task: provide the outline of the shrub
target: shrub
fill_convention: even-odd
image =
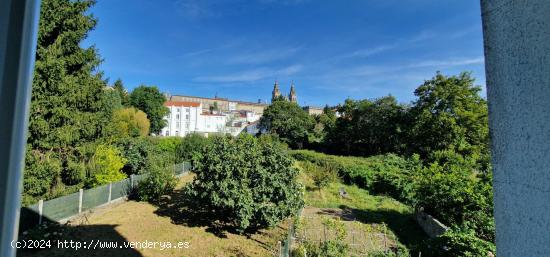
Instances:
[[[146,173],[147,158],[155,152],[155,147],[153,143],[149,140],[145,138],[123,138],[125,139],[120,139],[115,143],[121,151],[123,155],[127,160],[125,164],[122,169],[123,172],[128,175],[135,174],[141,174]]]
[[[26,165],[24,172],[24,184],[23,205],[30,205],[49,193],[51,185],[61,172],[62,170],[62,162],[56,154],[52,152],[45,152],[45,153],[33,150],[27,150],[25,159]]]
[[[161,151],[165,152],[170,153],[174,156],[176,154],[177,150],[182,143],[183,139],[180,137],[154,137],[157,148]]]
[[[442,235],[433,239],[429,240],[422,251],[422,256],[445,257],[447,256],[452,257],[467,257],[488,256],[489,251],[494,254],[496,251],[496,246],[492,243],[478,238],[474,230],[455,227]]]
[[[157,155],[152,155],[147,161],[147,168],[148,172],[145,179],[139,182],[137,189],[137,196],[139,200],[146,201],[152,201],[159,200],[161,196],[165,195],[173,190],[175,186],[177,181],[175,177],[171,168],[170,162],[166,162],[164,158],[163,160],[162,154]]]
[[[367,158],[334,156],[305,150],[294,150],[291,155],[297,160],[302,161],[307,161],[325,167],[336,170],[346,183],[355,184],[360,187],[366,189],[375,194],[386,194],[407,203],[414,203],[415,178],[420,171],[422,166],[418,156],[414,156],[408,159],[403,158],[393,154],[375,156]]]
[[[91,181],[92,186],[94,186],[106,184],[124,179],[126,176],[121,170],[124,166],[127,161],[122,155],[119,149],[113,146],[105,145],[99,145],[96,150],[91,162],[91,166],[93,177]]]
[[[311,177],[315,185],[319,190],[324,187],[328,186],[331,182],[335,181],[337,178],[336,170],[330,165],[326,163],[323,167],[316,164],[309,162],[301,162],[301,166],[306,173]]]
[[[146,114],[142,111],[132,107],[128,108],[120,109],[114,111],[112,116],[111,123],[107,128],[108,134],[115,138],[147,136],[149,132],[150,127],[150,123],[148,119]]]
[[[493,206],[492,201],[492,192],[490,184],[485,183],[481,183],[467,171],[460,171],[460,167],[450,167],[447,169],[437,164],[432,164],[424,170],[423,175],[418,183],[417,196],[417,205],[423,207],[427,213],[432,214],[446,225],[462,224],[468,220],[473,227],[485,227],[483,233],[486,239],[492,238],[490,225],[491,221],[486,218],[492,217]]]
[[[194,154],[201,151],[208,143],[210,139],[202,136],[198,134],[189,134],[184,138],[178,146],[176,150],[176,163],[180,163],[184,161],[191,161]]]
[[[173,191],[176,184],[176,180],[171,170],[167,169],[162,170],[158,169],[155,169],[148,172],[144,180],[140,181],[137,188],[137,196],[139,200],[144,201],[155,201],[160,199],[160,197]]]
[[[293,214],[303,206],[303,194],[302,187],[296,180],[298,172],[292,165],[293,161],[284,150],[276,144],[271,144],[260,141],[249,135],[244,135],[238,138],[216,137],[211,144],[207,144],[193,159],[193,165],[196,175],[193,182],[186,186],[185,191],[187,198],[195,204],[189,206],[196,206],[196,211],[204,212],[214,220],[218,220],[226,225],[236,228],[238,232],[243,232],[247,229],[255,230],[261,228],[274,226],[283,219]]]

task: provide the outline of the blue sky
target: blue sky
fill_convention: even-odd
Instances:
[[[446,74],[457,74],[462,71],[471,71],[479,84],[485,89],[485,80],[480,10],[479,1],[448,0],[233,0],[100,0],[90,11],[99,19],[98,27],[90,33],[85,45],[95,44],[104,60],[100,67],[111,82],[120,77],[130,90],[140,84],[155,85],[165,92],[208,97],[217,96],[249,101],[270,100],[274,80],[278,80],[283,91],[288,92],[291,80],[295,83],[300,105],[338,104],[348,97],[355,99],[374,98],[392,94],[402,103],[414,100],[413,90],[426,79],[430,79],[439,70]]]

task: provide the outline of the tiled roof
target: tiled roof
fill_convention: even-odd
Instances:
[[[168,101],[164,103],[164,106],[169,106],[186,107],[199,107],[200,105],[201,104],[197,102],[179,101]]]

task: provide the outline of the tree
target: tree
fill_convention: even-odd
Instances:
[[[214,102],[213,104],[209,106],[210,113],[213,113],[219,111],[219,109],[218,102]]]
[[[181,142],[176,149],[176,162],[179,163],[185,161],[191,161],[193,156],[196,153],[201,152],[205,146],[209,143],[209,139],[198,134],[193,133],[186,136]]]
[[[438,72],[434,78],[426,81],[414,91],[418,99],[413,104],[410,115],[413,120],[409,145],[411,146],[410,151],[419,153],[426,158],[431,152],[449,149],[464,155],[473,156],[488,155],[488,112],[486,100],[479,95],[481,88],[474,85],[474,80],[469,73],[462,73],[457,76],[445,76]]]
[[[116,110],[113,114],[110,126],[110,135],[116,138],[127,137],[132,137],[147,136],[149,132],[150,127],[150,123],[145,113],[132,107],[128,108]]]
[[[57,149],[64,151],[81,143],[99,138],[104,125],[101,119],[103,113],[101,112],[103,91],[106,85],[101,75],[96,69],[101,60],[94,47],[82,48],[80,42],[86,38],[88,32],[94,28],[97,22],[93,16],[85,13],[96,1],[86,0],[80,1],[58,0],[44,0],[42,4],[40,19],[34,76],[32,90],[29,133],[28,142],[33,149]]]
[[[289,145],[289,146],[297,148],[302,148],[304,144],[308,143],[309,134],[312,133],[315,125],[315,119],[295,103],[280,100],[282,101],[275,101],[265,109],[259,123],[260,130],[263,130],[269,133],[277,134],[281,140]]]
[[[117,79],[113,85],[113,89],[118,93],[121,99],[121,104],[124,106],[128,106],[129,104],[129,96],[127,91],[124,87],[123,83],[121,79]]]
[[[355,112],[353,119],[355,123],[356,130],[360,133],[356,133],[359,139],[355,143],[356,150],[368,155],[384,154],[394,152],[401,152],[403,145],[403,132],[406,126],[404,122],[405,107],[397,103],[398,102],[392,95],[376,99],[372,102],[368,101],[362,101]]]
[[[150,133],[159,134],[161,130],[166,124],[164,117],[169,113],[169,109],[163,105],[166,100],[165,98],[156,86],[149,86],[141,85],[133,90],[129,97],[131,105],[141,110],[146,113],[149,119],[150,123]]]
[[[335,121],[334,128],[329,130],[326,141],[331,147],[329,148],[338,153],[353,155],[370,155],[383,154],[393,152],[401,152],[404,146],[405,132],[408,124],[406,119],[407,107],[398,103],[392,95],[372,100],[367,99],[358,101],[347,99],[344,105],[339,107],[338,110],[342,116]]]
[[[194,210],[204,216],[210,217],[212,221],[221,221],[224,225],[236,228],[241,232],[275,226],[279,222],[293,214],[304,205],[302,187],[297,181],[298,170],[292,166],[293,160],[280,145],[267,143],[269,141],[261,141],[249,135],[244,135],[238,138],[222,137],[215,137],[212,143],[206,145],[193,159],[193,165],[196,175],[192,183],[188,184],[185,189],[186,198],[191,202],[188,206],[193,206]]]
[[[79,157],[79,148],[101,139],[104,135],[105,126],[110,119],[111,112],[120,102],[106,90],[106,83],[102,77],[102,73],[97,69],[101,59],[94,46],[83,48],[80,43],[87,37],[88,32],[96,26],[97,20],[87,11],[96,2],[92,0],[71,1],[67,0],[42,0],[37,42],[35,69],[33,77],[27,149],[32,149],[28,152],[25,164],[25,199],[49,198],[65,190],[64,183],[73,184],[81,182],[86,160]],[[40,184],[40,190],[32,190],[35,184]]]
[[[116,147],[107,145],[98,146],[90,164],[92,168],[92,172],[93,176],[92,185],[95,186],[109,183],[118,181],[127,177],[121,170],[124,166],[127,161],[122,155],[122,153]]]

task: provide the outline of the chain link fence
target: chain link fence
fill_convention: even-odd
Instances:
[[[123,199],[129,196],[134,187],[138,185],[138,183],[146,178],[147,174],[132,175],[128,178],[123,180],[89,189],[82,189],[78,192],[46,201],[40,200],[38,203],[22,208],[20,215],[20,230],[23,231],[40,224],[46,220],[59,222],[63,222],[85,211]],[[174,172],[175,176],[180,177],[191,171],[191,163],[184,162],[174,165]]]

